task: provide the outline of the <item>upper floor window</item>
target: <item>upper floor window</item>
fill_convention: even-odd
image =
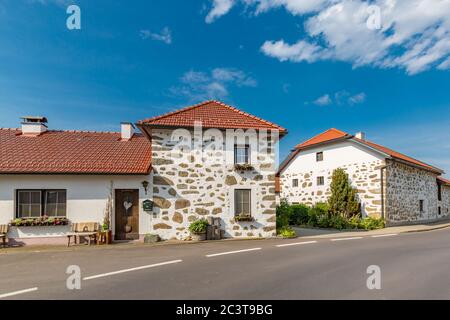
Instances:
[[[250,163],[249,158],[249,145],[235,145],[234,152],[234,158],[235,164],[248,164]]]
[[[438,201],[442,201],[442,188],[441,184],[438,183]]]
[[[419,200],[419,208],[420,212],[424,212],[424,200]]]
[[[16,214],[17,218],[37,218],[43,216],[62,217],[66,216],[66,190],[17,190],[17,207]]]
[[[317,179],[317,185],[319,186],[323,186],[324,184],[324,177],[322,176],[318,176]]]
[[[292,182],[292,186],[294,187],[298,187],[298,179],[293,179]]]
[[[319,161],[323,161],[323,152],[317,152],[316,155],[316,161],[319,162]]]

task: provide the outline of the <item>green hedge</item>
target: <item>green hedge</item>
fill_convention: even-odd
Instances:
[[[362,218],[358,216],[355,216],[351,218],[346,218],[340,215],[334,215],[329,212],[328,205],[325,203],[317,203],[314,207],[309,207],[303,204],[289,205],[284,199],[277,208],[277,229],[282,229],[291,225],[307,226],[324,228],[345,229],[360,229],[371,230],[384,228],[385,224],[384,220],[370,217]]]

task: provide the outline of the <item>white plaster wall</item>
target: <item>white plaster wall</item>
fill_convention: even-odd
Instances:
[[[330,194],[331,173],[337,168],[344,168],[348,174],[353,187],[358,188],[358,195],[362,204],[363,215],[381,215],[381,174],[380,169],[384,164],[384,157],[368,148],[352,141],[346,141],[337,143],[318,147],[305,150],[299,153],[293,161],[283,171],[280,176],[281,180],[281,198],[286,198],[291,203],[304,203],[309,205],[313,205],[318,202],[326,202]],[[317,176],[324,176],[325,182],[323,186],[317,186]],[[323,161],[316,162],[316,152],[323,152]],[[292,182],[293,179],[298,179],[298,187],[293,187]]]
[[[126,176],[84,175],[0,175],[0,224],[6,224],[15,218],[15,191],[18,189],[63,189],[67,190],[67,218],[72,222],[87,222],[94,221],[102,223],[112,180],[114,189],[139,189],[139,214],[140,218],[139,225],[139,230],[140,234],[148,233],[151,219],[151,214],[142,210],[142,202],[146,199],[152,199],[152,175]],[[66,233],[68,228],[52,227],[40,228],[42,227],[26,227],[24,228],[12,228],[12,232],[11,237],[51,237],[60,236]],[[146,195],[141,183],[144,180],[148,180],[150,184]],[[114,216],[112,219],[112,229],[114,233]]]

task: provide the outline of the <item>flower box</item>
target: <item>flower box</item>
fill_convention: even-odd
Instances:
[[[251,164],[245,163],[243,164],[235,164],[234,167],[236,170],[240,170],[245,171],[254,170],[254,168]]]
[[[11,226],[22,227],[43,226],[61,226],[68,225],[70,221],[66,218],[52,217],[42,216],[44,217],[34,218],[18,218],[14,220],[11,222]]]
[[[242,214],[242,213],[240,214],[235,216],[234,218],[235,222],[251,222],[255,220],[250,214]]]

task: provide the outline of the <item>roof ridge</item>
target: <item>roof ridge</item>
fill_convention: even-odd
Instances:
[[[221,101],[212,99],[213,100],[208,100],[197,104],[186,107],[157,116],[145,119],[138,122],[138,124],[144,124],[147,122],[158,120],[171,116],[203,106],[212,103],[214,103],[221,106],[245,116],[249,117],[277,129],[281,131],[288,131],[284,128],[274,123],[261,118],[252,114],[248,113],[233,106],[227,104]]]
[[[338,129],[334,128],[330,128],[310,138],[309,139],[302,142],[296,145],[295,149],[299,148],[302,145],[306,144],[319,136],[324,134],[330,131],[335,131],[335,132],[349,136],[353,136],[352,135],[348,133]]]

